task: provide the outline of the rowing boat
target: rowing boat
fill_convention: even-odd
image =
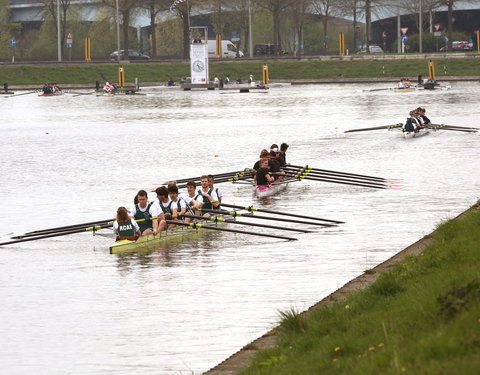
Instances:
[[[56,91],[58,92],[50,93],[46,93],[42,92],[38,94],[38,96],[42,96],[46,97],[53,96],[59,96],[64,94],[63,91]]]
[[[109,247],[110,254],[118,254],[150,251],[162,245],[178,242],[182,242],[187,237],[193,236],[211,231],[208,227],[220,226],[226,222],[218,222],[218,223],[201,220],[201,225],[197,222],[191,226],[177,226],[172,229],[165,230],[155,235],[152,234],[141,236],[136,240],[123,240],[117,241]],[[226,219],[231,221],[235,219],[232,218]],[[209,222],[209,225],[202,225],[207,222]],[[223,217],[223,215],[219,215],[218,218]]]
[[[403,132],[404,139],[405,138],[417,138],[426,135],[430,133],[430,129],[428,128],[423,128],[419,129],[415,130],[417,131],[409,132]]]
[[[417,90],[413,87],[410,87],[406,88],[394,88],[394,92],[411,92]]]
[[[291,179],[287,180],[278,180],[269,185],[261,185],[263,186],[256,185],[252,185],[254,194],[258,197],[265,197],[272,196],[287,189],[288,184],[292,182],[297,181],[296,179]]]

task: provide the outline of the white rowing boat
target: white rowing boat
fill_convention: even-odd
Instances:
[[[288,180],[276,181],[269,185],[261,185],[263,186],[256,185],[252,185],[253,190],[255,195],[258,197],[265,197],[272,196],[287,189],[288,184],[292,182],[297,181],[296,179],[290,179]]]
[[[403,132],[404,139],[405,138],[416,138],[421,137],[430,133],[430,129],[428,128],[423,128],[419,129],[415,130],[417,131],[409,132]]]

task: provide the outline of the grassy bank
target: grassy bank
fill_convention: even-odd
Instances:
[[[428,76],[427,60],[420,59],[416,60],[326,61],[264,61],[269,64],[270,80],[286,80],[332,78],[340,76],[344,78],[364,78],[397,77],[404,76],[414,78],[418,75]],[[108,80],[117,82],[117,64],[104,64],[52,65],[36,65],[0,66],[0,83],[7,82],[11,85],[34,84],[41,84],[45,82],[56,82],[60,84],[93,84],[96,80],[103,81]],[[125,64],[126,82],[132,82],[137,78],[142,82],[165,82],[171,78],[177,81],[182,77],[190,75],[190,67],[188,63],[149,63],[147,64]],[[236,60],[227,62],[210,62],[210,77],[224,77],[228,74],[231,79],[241,78],[246,80],[251,73],[257,79],[261,79],[262,61],[248,61]],[[480,60],[472,58],[451,58],[435,60],[438,78],[445,74],[451,76],[480,76]]]
[[[369,288],[351,295],[344,301],[311,311],[307,317],[297,314],[293,311],[281,313],[281,324],[277,330],[279,344],[277,348],[258,352],[251,367],[241,373],[242,375],[261,374],[293,374],[297,375],[326,374],[428,374],[471,375],[478,374],[480,366],[480,212],[477,204],[476,209],[458,219],[441,224],[432,236],[433,241],[419,256],[409,256],[381,275]]]

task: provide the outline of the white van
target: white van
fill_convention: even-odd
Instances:
[[[228,40],[222,40],[222,53],[221,58],[236,58],[237,56],[237,49],[235,44]],[[208,40],[208,54],[209,58],[218,58],[215,53],[216,47],[216,40]],[[243,57],[243,52],[239,51],[239,57]]]

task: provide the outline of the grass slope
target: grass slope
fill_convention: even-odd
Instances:
[[[281,80],[335,78],[339,76],[346,78],[362,78],[399,77],[403,76],[415,78],[418,74],[428,76],[427,60],[421,59],[409,60],[323,61],[297,61],[287,60],[263,61],[253,61],[237,60],[225,62],[210,61],[210,77],[224,77],[228,74],[232,80],[239,77],[245,80],[252,73],[257,81],[262,78],[262,63],[268,63],[271,80]],[[97,80],[102,82],[107,80],[117,82],[118,72],[118,65],[109,63],[101,64],[85,64],[74,65],[16,65],[0,66],[0,82],[7,82],[11,85],[32,84],[42,84],[46,82],[55,82],[61,84],[92,84]],[[124,64],[126,82],[134,82],[136,77],[142,82],[165,82],[171,78],[177,81],[182,77],[190,75],[190,65],[186,63],[149,63],[145,64]],[[480,76],[480,63],[476,59],[468,58],[435,59],[438,79],[444,74],[451,76]]]
[[[261,351],[256,356],[253,364],[241,375],[286,374],[304,375],[319,374],[361,374],[470,375],[479,375],[480,363],[480,214],[477,203],[477,209],[458,219],[442,223],[433,235],[433,243],[419,255],[408,257],[383,274],[369,288],[348,297],[346,301],[316,310],[308,318],[293,311],[281,312],[281,324],[278,329],[279,344],[277,348]]]

